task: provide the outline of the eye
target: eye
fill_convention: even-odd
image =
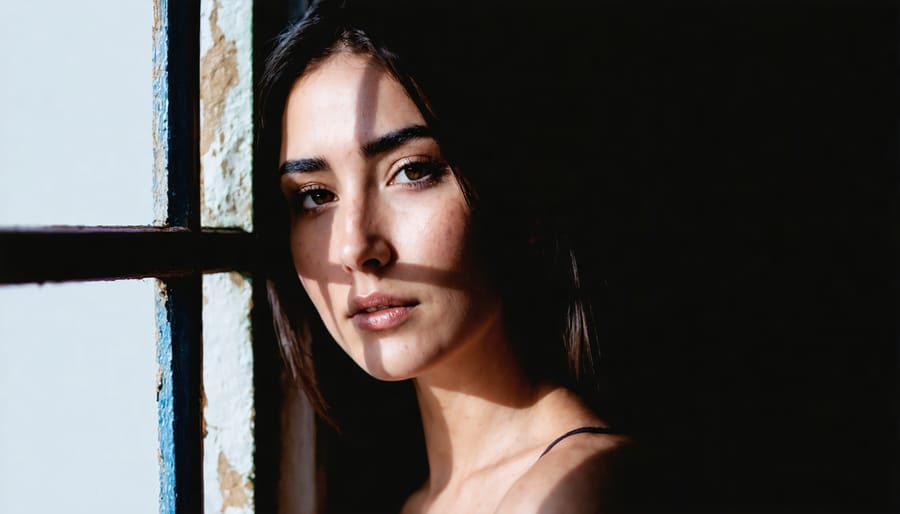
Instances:
[[[433,182],[438,180],[446,171],[446,166],[443,162],[432,160],[422,160],[409,162],[403,165],[396,174],[392,182],[400,184],[411,184]]]
[[[301,211],[308,211],[315,210],[320,207],[335,200],[336,195],[329,190],[319,187],[312,187],[314,188],[302,189],[298,192],[296,199],[298,206]]]

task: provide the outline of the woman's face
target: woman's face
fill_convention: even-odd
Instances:
[[[424,373],[452,352],[481,339],[500,322],[499,300],[487,289],[473,254],[471,213],[460,187],[425,125],[423,117],[400,84],[369,57],[340,52],[320,63],[294,83],[285,107],[281,153],[281,188],[292,209],[291,246],[295,268],[305,289],[332,336],[361,367],[375,377],[390,380],[410,378]]]

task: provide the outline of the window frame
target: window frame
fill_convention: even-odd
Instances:
[[[260,264],[256,234],[238,229],[208,229],[201,226],[200,135],[200,0],[174,2],[159,0],[154,3],[153,37],[154,153],[154,188],[159,226],[80,226],[0,227],[0,285],[158,278],[160,286],[157,309],[159,382],[158,389],[160,512],[176,514],[203,511],[202,278],[204,274],[231,271],[257,276]],[[254,424],[254,512],[276,512],[280,459],[281,393],[280,366],[263,280],[253,280],[251,320],[253,347]],[[286,20],[302,14],[309,4],[303,0],[282,0],[273,2],[253,2],[253,74],[258,77],[267,51]],[[258,173],[252,173],[253,196],[258,198],[263,182]],[[261,159],[254,149],[253,168],[257,169]],[[259,213],[254,209],[254,227]]]

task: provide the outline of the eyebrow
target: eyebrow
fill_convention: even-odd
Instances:
[[[370,158],[397,148],[414,139],[427,138],[434,138],[428,127],[421,125],[412,125],[385,134],[363,145],[361,149],[364,156]],[[292,173],[304,173],[329,170],[330,168],[326,160],[322,158],[302,158],[285,161],[279,168],[281,175]]]
[[[323,158],[308,158],[304,159],[286,160],[280,167],[280,174],[282,175],[290,173],[303,173],[319,171],[323,171],[329,169],[328,163]]]
[[[396,130],[383,135],[374,140],[363,145],[362,152],[365,156],[370,158],[397,148],[409,141],[415,139],[433,137],[428,127],[421,125],[414,125]]]

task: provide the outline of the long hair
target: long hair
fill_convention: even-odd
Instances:
[[[598,350],[590,305],[580,277],[575,251],[566,232],[576,221],[567,216],[566,201],[576,183],[572,170],[584,165],[584,149],[573,143],[566,99],[564,53],[529,32],[546,21],[509,19],[509,9],[479,7],[476,12],[435,2],[375,2],[345,0],[318,2],[302,20],[285,29],[267,62],[261,85],[261,148],[266,156],[274,195],[262,201],[272,223],[260,228],[268,243],[269,297],[285,361],[292,376],[300,382],[318,413],[327,416],[327,403],[320,390],[313,358],[318,341],[329,338],[301,287],[290,257],[288,210],[278,194],[277,160],[283,111],[289,91],[296,80],[335,52],[350,52],[368,55],[402,85],[424,118],[461,185],[472,210],[478,251],[492,285],[502,300],[505,325],[525,372],[535,381],[547,380],[569,387],[593,405],[598,393]],[[526,9],[525,15],[541,15]]]

